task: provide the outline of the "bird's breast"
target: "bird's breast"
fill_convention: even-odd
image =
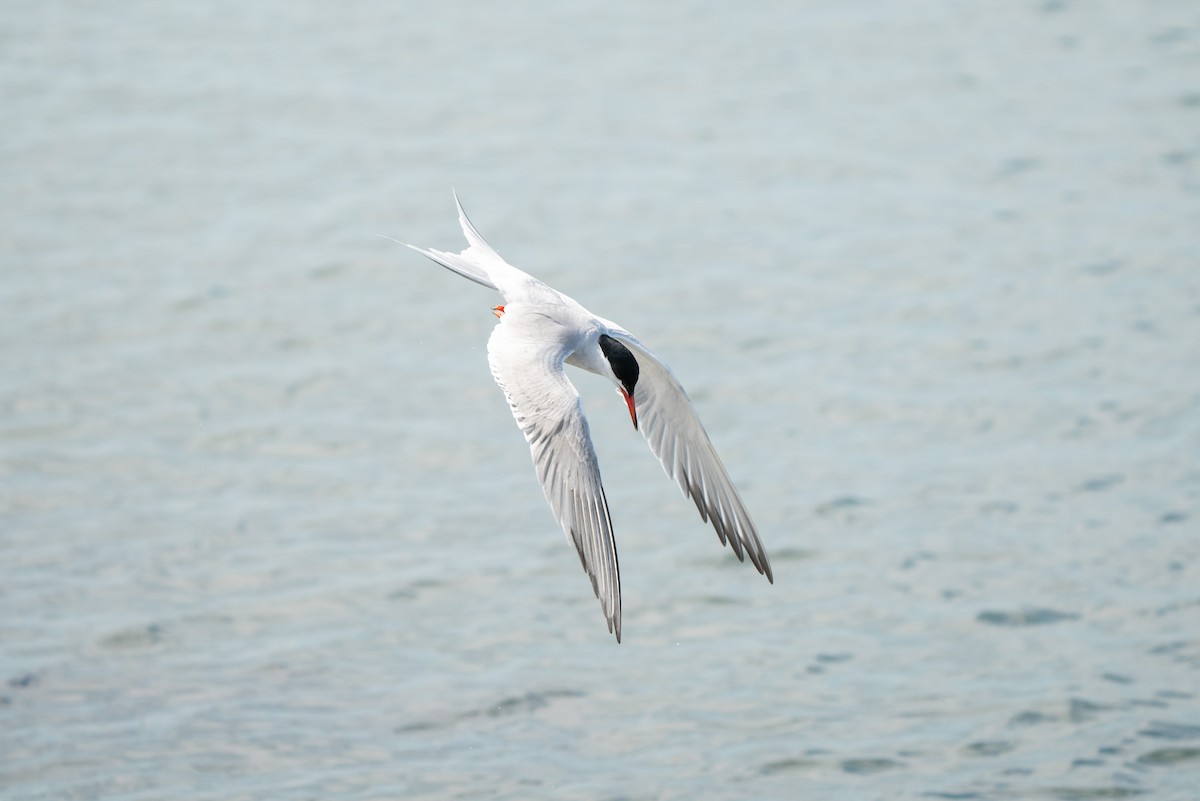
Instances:
[[[513,341],[523,341],[540,351],[557,353],[559,358],[567,363],[600,375],[607,375],[605,361],[597,341],[603,329],[596,318],[574,303],[557,303],[543,304],[522,302],[507,305],[498,325],[503,331],[504,338]]]

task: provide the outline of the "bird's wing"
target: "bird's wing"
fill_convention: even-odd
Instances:
[[[542,285],[538,280],[507,263],[482,237],[467,216],[455,193],[455,200],[463,232],[470,246],[458,254],[432,249],[423,249],[406,243],[402,244],[456,273],[486,287],[499,290],[507,301],[511,301],[533,286]]]
[[[668,366],[633,336],[608,321],[603,321],[613,329],[609,332],[635,354],[640,370],[634,393],[639,428],[666,472],[694,502],[703,520],[711,522],[722,544],[728,544],[741,562],[747,554],[756,568],[773,583],[771,566],[751,517],[712,444],[685,391]]]
[[[563,352],[553,341],[533,340],[522,336],[507,320],[496,326],[488,342],[489,361],[494,378],[506,396],[515,419],[530,446],[535,469],[555,517],[576,548],[601,605],[610,629],[621,640],[621,601],[617,551],[596,456],[579,394],[563,371]]]

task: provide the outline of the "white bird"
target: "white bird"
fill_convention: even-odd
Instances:
[[[621,639],[621,601],[617,551],[597,460],[580,396],[564,372],[564,362],[612,380],[627,406],[634,427],[640,429],[668,475],[696,505],[702,519],[711,522],[722,544],[728,544],[741,562],[747,554],[755,567],[773,583],[772,569],[753,522],[684,391],[670,369],[626,329],[592,313],[572,299],[504,261],[471,224],[455,194],[460,224],[470,247],[458,254],[406,245],[444,267],[479,284],[499,291],[505,303],[492,308],[499,321],[488,340],[489,365],[532,451],[535,470],[555,517],[575,546],[602,607],[610,632]]]

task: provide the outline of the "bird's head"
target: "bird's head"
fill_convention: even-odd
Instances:
[[[636,357],[621,342],[602,333],[599,338],[599,344],[603,354],[608,363],[619,393],[625,399],[635,430],[638,426],[634,394],[640,370]]]

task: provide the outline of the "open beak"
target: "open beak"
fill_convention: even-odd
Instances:
[[[638,427],[638,423],[634,399],[623,387],[619,387],[618,390],[626,402],[635,431]]]

